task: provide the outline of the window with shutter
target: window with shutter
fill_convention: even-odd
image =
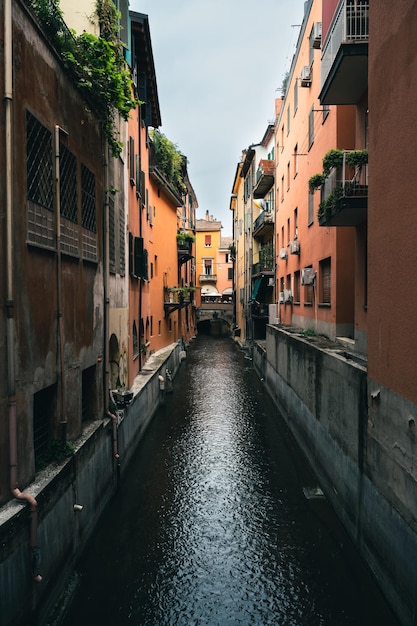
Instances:
[[[320,283],[321,287],[320,292],[320,304],[324,304],[329,305],[331,304],[331,259],[327,258],[320,262]]]

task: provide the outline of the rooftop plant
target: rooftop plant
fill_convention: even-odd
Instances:
[[[149,131],[152,139],[155,151],[155,157],[158,168],[171,186],[182,195],[186,190],[186,186],[184,182],[184,156],[175,144],[168,139],[165,135],[156,129]]]

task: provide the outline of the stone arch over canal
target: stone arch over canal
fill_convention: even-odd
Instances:
[[[230,336],[232,331],[233,323],[233,304],[230,300],[222,302],[220,297],[218,301],[212,301],[202,302],[200,306],[197,310],[197,329],[199,333],[220,336]]]

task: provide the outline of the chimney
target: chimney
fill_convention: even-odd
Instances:
[[[209,212],[210,211],[206,210],[206,219],[205,217],[206,221],[209,221]]]

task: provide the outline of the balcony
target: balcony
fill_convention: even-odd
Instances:
[[[193,257],[192,252],[192,248],[193,242],[191,239],[187,240],[177,240],[177,245],[178,261],[180,265],[192,259]]]
[[[164,311],[165,317],[169,317],[170,314],[175,311],[185,307],[191,303],[192,299],[192,292],[196,289],[193,287],[164,287]]]
[[[367,165],[357,170],[352,173],[352,167],[346,166],[337,168],[332,170],[321,188],[321,200],[318,215],[318,219],[320,226],[357,226],[367,220],[368,189],[367,180]]]
[[[275,255],[273,246],[269,245],[259,249],[258,252],[254,253],[253,255],[252,276],[263,275],[263,276],[274,277],[275,273]]]
[[[274,213],[267,211],[262,211],[254,222],[253,227],[253,236],[256,238],[264,241],[273,238],[274,230]]]
[[[256,173],[256,183],[254,187],[253,194],[254,199],[260,199],[264,198],[266,194],[270,191],[274,183],[275,162],[272,160],[261,159]]]
[[[217,281],[217,275],[215,274],[200,274],[199,277],[199,282],[202,283],[206,284],[207,283],[216,283]]]
[[[321,105],[341,104],[357,104],[367,88],[368,82],[368,47],[369,25],[369,0],[358,0],[354,3],[349,0],[341,0],[336,10],[328,32],[322,47],[321,78],[321,91],[319,95]]]

